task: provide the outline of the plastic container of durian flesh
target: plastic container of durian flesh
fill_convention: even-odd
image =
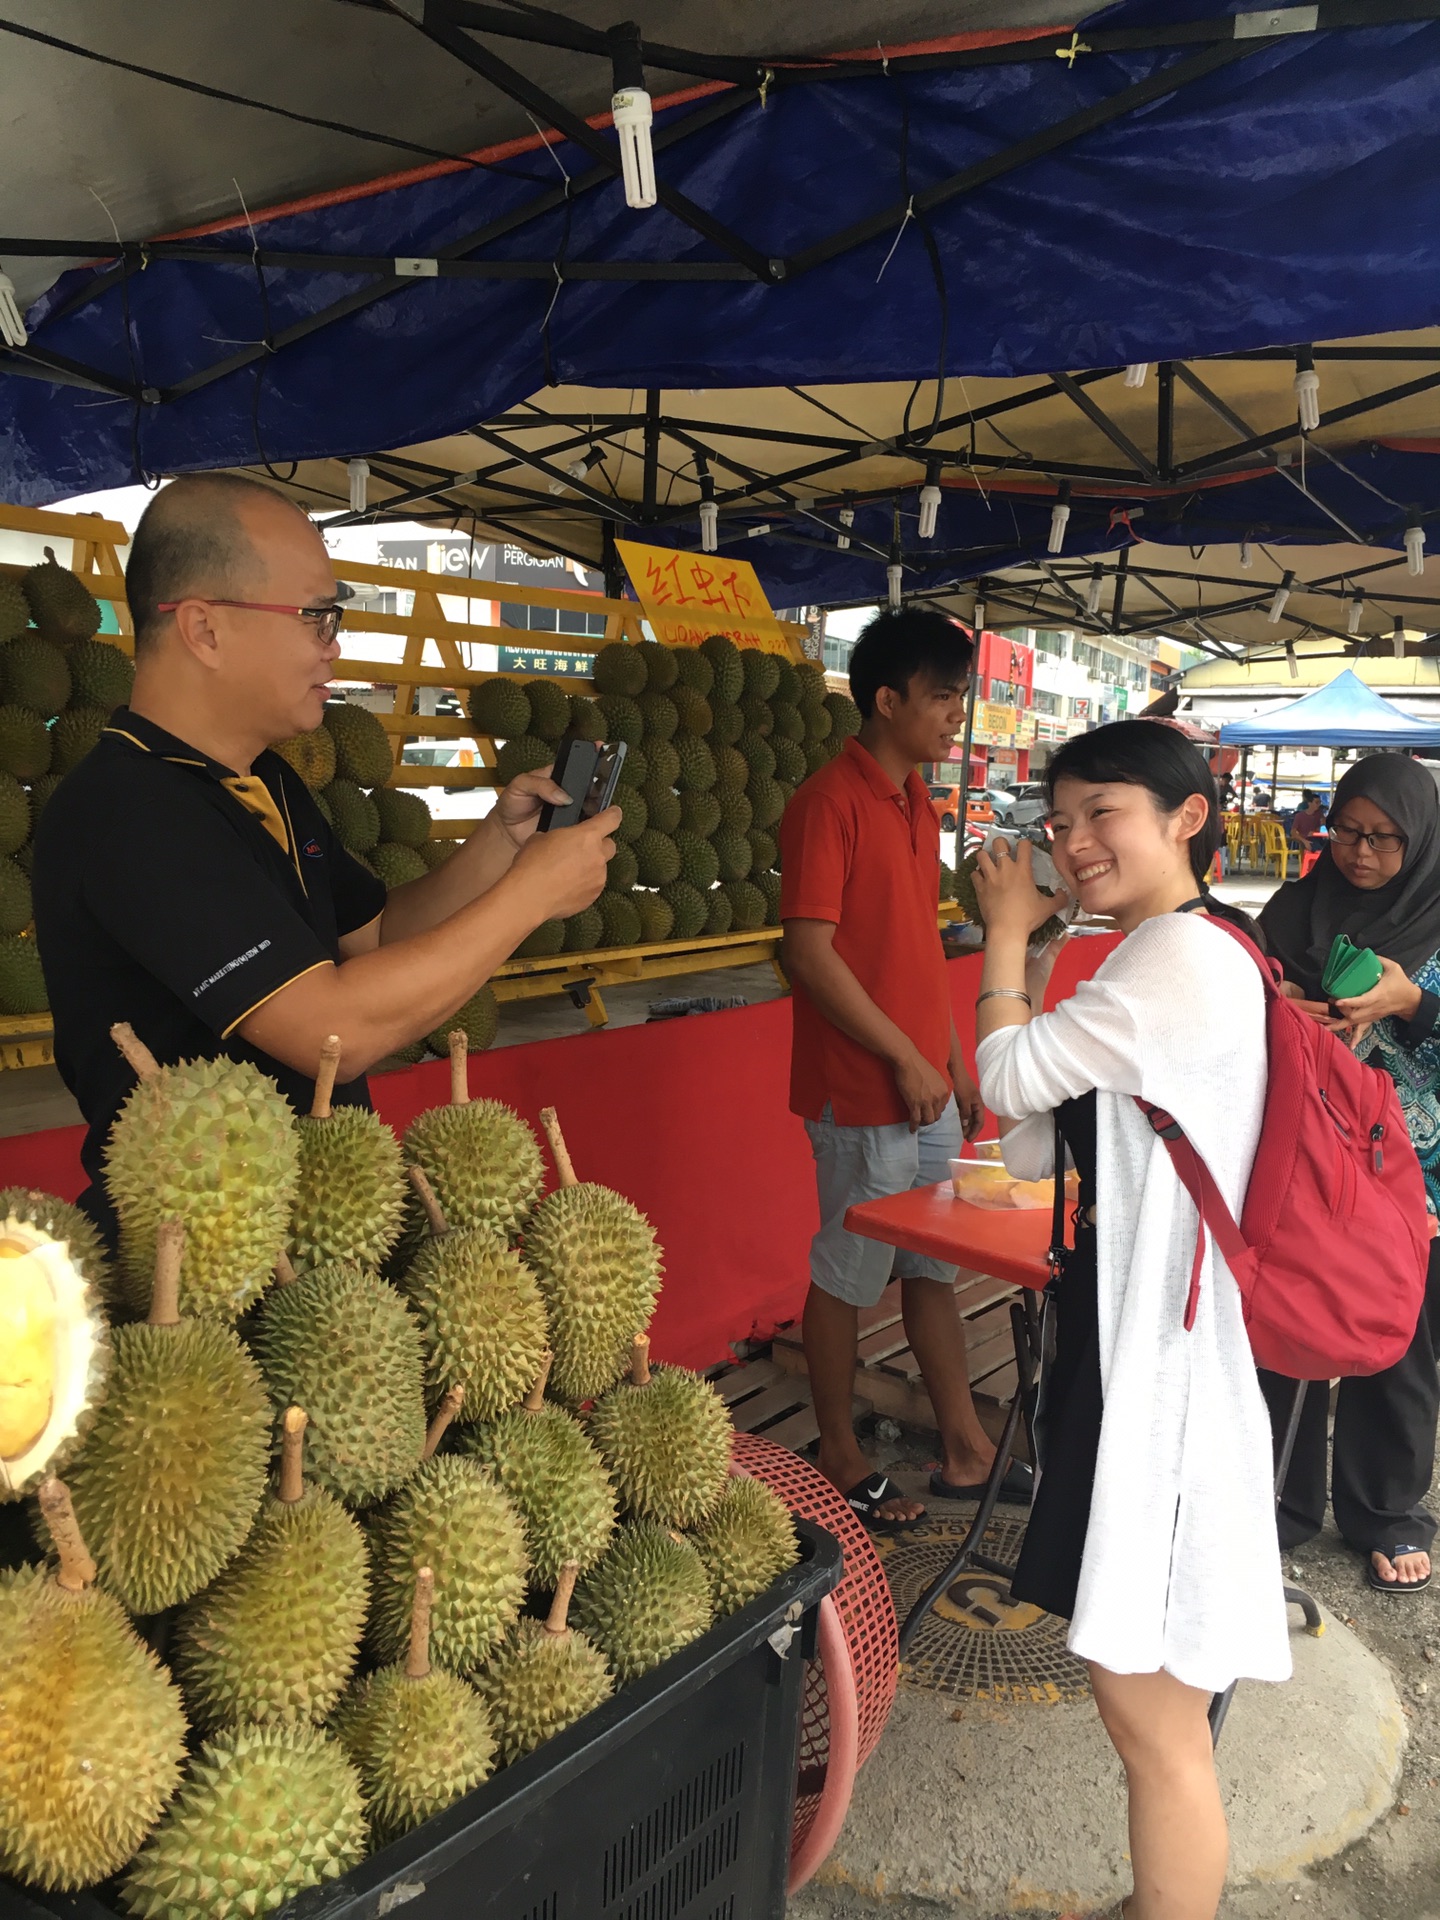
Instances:
[[[806,1663],[815,1655],[819,1602],[843,1577],[843,1554],[834,1536],[795,1515],[800,1557],[768,1590],[528,1756],[499,1771],[475,1791],[339,1878],[302,1893],[269,1920],[367,1920],[403,1910],[404,1920],[588,1920],[635,1914],[732,1912],[746,1920],[784,1920]],[[0,1879],[0,1920],[124,1920],[109,1887],[52,1895]]]

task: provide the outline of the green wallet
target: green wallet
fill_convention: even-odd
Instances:
[[[1359,997],[1378,985],[1382,977],[1382,967],[1379,957],[1369,948],[1356,948],[1346,935],[1340,934],[1335,938],[1322,975],[1322,990],[1330,1001]]]

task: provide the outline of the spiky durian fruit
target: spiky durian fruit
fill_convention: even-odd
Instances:
[[[753,931],[763,926],[765,918],[765,895],[747,879],[727,882],[722,888],[731,905],[733,928],[742,931]]]
[[[31,567],[22,579],[22,589],[35,625],[47,638],[61,644],[84,641],[98,631],[102,617],[99,603],[72,571],[59,565],[52,548],[45,546],[45,562]]]
[[[587,1638],[566,1623],[578,1569],[572,1560],[559,1570],[553,1602],[547,1620],[521,1618],[475,1682],[488,1706],[503,1765],[513,1763],[600,1705],[613,1692],[614,1680],[603,1656]]]
[[[636,905],[641,918],[642,940],[649,945],[670,939],[675,923],[674,909],[657,893],[649,892],[636,895]]]
[[[677,939],[691,939],[700,933],[705,921],[707,906],[705,896],[690,882],[680,879],[661,889],[658,897],[672,911],[672,936]]]
[[[7,855],[16,853],[29,839],[32,831],[32,810],[30,797],[23,785],[11,775],[0,772],[0,852]]]
[[[360,1778],[339,1743],[313,1726],[248,1726],[216,1737],[201,1749],[177,1798],[121,1880],[119,1899],[124,1911],[147,1920],[248,1920],[286,1905],[299,1891],[340,1877],[366,1856],[367,1828]]]
[[[291,766],[311,792],[315,793],[327,788],[336,777],[337,761],[335,735],[322,724],[311,732],[295,736],[275,744],[271,749]]]
[[[45,1011],[49,1004],[41,963],[35,941],[24,935],[0,937],[0,1011],[12,1014],[33,1014]]]
[[[16,638],[26,630],[30,620],[30,610],[20,582],[10,577],[0,576],[0,643],[6,643]]]
[[[59,775],[67,774],[97,745],[108,724],[108,716],[98,708],[81,706],[68,709],[60,714],[52,730],[52,768]]]
[[[157,1226],[164,1217],[182,1218],[186,1229],[186,1263],[180,1302],[185,1312],[233,1322],[267,1285],[286,1240],[298,1174],[298,1137],[293,1113],[274,1083],[249,1063],[225,1059],[192,1061],[162,1068],[126,1024],[111,1031],[139,1079],[114,1124],[106,1150],[105,1181],[120,1221],[121,1282],[133,1311],[144,1312],[155,1267]]]
[[[566,732],[571,720],[571,702],[569,694],[551,680],[536,677],[524,683],[523,690],[530,703],[530,731],[551,743],[558,742]]]
[[[755,875],[754,882],[765,901],[765,925],[777,927],[780,923],[781,883],[779,872],[768,871]]]
[[[595,657],[593,669],[594,684],[601,694],[635,697],[645,690],[648,678],[647,658],[637,647],[618,640],[602,647]]]
[[[181,1611],[171,1648],[171,1664],[194,1726],[205,1733],[239,1725],[324,1720],[338,1701],[353,1672],[364,1627],[368,1595],[367,1551],[358,1525],[328,1492],[304,1482],[302,1454],[306,1415],[299,1407],[287,1409],[278,1486],[265,1500],[249,1539],[216,1580]]]
[[[425,802],[417,793],[378,786],[371,796],[380,816],[382,841],[418,850],[424,846],[430,836],[431,814]]]
[[[730,1614],[768,1588],[798,1557],[798,1546],[791,1512],[769,1487],[752,1477],[732,1476],[708,1517],[689,1535],[707,1569],[717,1618]]]
[[[623,842],[616,842],[615,850],[608,865],[606,883],[607,887],[622,892],[631,890],[638,884],[639,872],[638,858],[633,847]]]
[[[714,690],[718,697],[726,697],[716,686],[715,670],[706,654],[698,648],[679,647],[672,649],[675,658],[678,684],[690,686],[708,698]]]
[[[648,888],[666,885],[680,876],[680,854],[674,840],[665,833],[654,829],[648,829],[637,838],[635,845],[639,883]],[[678,818],[678,803],[675,812]]]
[[[481,736],[509,741],[530,733],[531,713],[530,699],[518,682],[498,675],[470,689],[467,702],[470,719]]]
[[[33,921],[32,895],[29,879],[25,871],[15,860],[0,857],[0,935],[14,936],[24,931]]]
[[[985,924],[974,882],[974,876],[978,863],[979,853],[979,848],[965,857],[954,870],[942,866],[940,897],[957,901],[964,920],[983,929]],[[1030,935],[1028,945],[1033,950],[1039,950],[1065,931],[1066,923],[1059,915],[1052,915]],[[1043,886],[1038,889],[1043,893],[1053,893],[1053,889]]]
[[[587,1430],[631,1515],[681,1529],[696,1526],[713,1510],[726,1488],[732,1436],[729,1414],[712,1386],[693,1372],[669,1365],[648,1367],[648,1339],[640,1334],[633,1342],[630,1377],[601,1398],[589,1416]]]
[[[383,786],[392,772],[395,758],[388,735],[376,716],[358,704],[333,699],[325,707],[322,720],[335,742],[337,776],[366,789]]]
[[[563,950],[565,939],[565,925],[563,921],[551,919],[540,923],[516,948],[514,958],[552,957]]]
[[[649,1521],[621,1527],[605,1556],[578,1587],[573,1611],[576,1625],[603,1655],[619,1681],[627,1684],[697,1638],[711,1625],[713,1610],[706,1568],[693,1544]]]
[[[358,1681],[336,1711],[333,1730],[358,1769],[364,1785],[374,1841],[382,1845],[416,1827],[489,1777],[495,1762],[495,1739],[487,1711],[475,1689],[466,1681],[430,1665],[430,1623],[434,1590],[434,1573],[426,1566],[417,1575],[405,1664],[388,1666]]]
[[[827,691],[824,669],[816,662],[806,660],[795,663],[794,670],[799,687],[798,703],[802,708],[821,704]]]
[[[722,936],[730,931],[734,916],[733,906],[728,896],[723,890],[716,888],[707,897],[707,908],[703,931],[708,936]]]
[[[677,683],[678,671],[674,648],[652,641],[641,641],[635,649],[645,663],[648,690],[665,693]]]
[[[265,1490],[271,1416],[259,1370],[233,1331],[208,1320],[180,1320],[177,1308],[184,1237],[179,1221],[162,1221],[158,1232],[154,1291],[149,1322],[114,1329],[108,1390],[69,1472],[75,1510],[107,1587],[136,1615],[153,1613],[191,1598],[225,1566],[245,1540]]]
[[[382,1279],[353,1265],[333,1264],[316,1268],[294,1283],[276,1286],[264,1301],[250,1340],[276,1407],[303,1406],[309,1416],[307,1466],[311,1478],[350,1505],[365,1505],[388,1495],[418,1468],[425,1439],[424,1362],[420,1331],[398,1292]]]
[[[65,653],[60,646],[38,635],[27,635],[5,646],[0,653],[0,688],[7,703],[33,710],[47,720],[53,719],[70,700],[71,681]]]
[[[565,935],[563,950],[569,952],[590,952],[599,947],[603,937],[603,921],[598,910],[592,907],[570,916],[564,921]]]
[[[368,854],[369,862],[388,890],[394,890],[426,875],[429,869],[418,851],[411,847],[383,840]]]
[[[775,695],[780,682],[780,656],[755,648],[748,648],[742,651],[741,660],[744,691],[746,695],[768,701]]]
[[[700,650],[711,665],[714,675],[715,692],[727,701],[738,702],[744,691],[744,670],[742,653],[731,640],[721,635],[713,635],[702,642]]]
[[[299,1274],[331,1261],[348,1261],[377,1267],[386,1257],[401,1231],[407,1190],[401,1147],[392,1130],[369,1109],[355,1106],[332,1108],[331,1100],[342,1049],[339,1035],[330,1035],[323,1044],[309,1115],[298,1121],[298,1177],[288,1245],[290,1259]]]
[[[27,1885],[69,1892],[105,1879],[125,1864],[151,1829],[179,1781],[186,1729],[179,1694],[152,1651],[136,1636],[116,1599],[93,1588],[95,1569],[76,1526],[65,1487],[52,1477],[42,1485],[40,1502],[60,1556],[57,1570],[26,1567],[0,1577],[0,1870]]]
[[[843,740],[859,733],[862,722],[860,712],[854,701],[845,695],[836,692],[825,694],[823,705],[831,717],[833,734]]]
[[[682,822],[682,803],[680,795],[667,783],[663,783],[652,775],[642,790],[642,797],[646,802],[648,829],[660,835],[671,836]]]
[[[418,850],[427,870],[433,871],[442,866],[456,853],[462,843],[458,839],[447,837],[432,837],[425,840]]]
[[[70,647],[67,658],[72,684],[72,702],[77,706],[93,707],[107,714],[128,701],[133,690],[134,668],[132,660],[117,645],[92,639],[82,641]]]
[[[550,766],[555,759],[556,749],[554,745],[534,735],[525,734],[506,739],[496,756],[496,779],[500,786],[507,785],[520,774]]]
[[[402,1141],[405,1159],[423,1170],[452,1229],[486,1227],[505,1238],[519,1232],[544,1184],[544,1163],[537,1138],[521,1117],[497,1101],[469,1099],[464,1035],[451,1035],[451,1104],[430,1109],[413,1120]]]
[[[489,1474],[473,1458],[433,1454],[379,1512],[370,1529],[373,1598],[369,1632],[374,1655],[381,1664],[393,1664],[403,1656],[408,1637],[415,1578],[423,1566],[433,1569],[437,1589],[430,1628],[434,1658],[449,1671],[466,1675],[483,1663],[517,1618],[525,1597],[527,1564],[522,1523],[511,1502]],[[433,1424],[426,1444],[433,1449],[460,1397],[452,1393]]]
[[[437,1055],[444,1057],[448,1050],[450,1032],[457,1030],[464,1033],[468,1051],[481,1053],[493,1045],[498,1033],[500,1006],[494,990],[488,984],[483,986],[462,1005],[443,1025],[428,1036],[428,1044]]]
[[[466,1422],[491,1420],[522,1397],[538,1371],[546,1348],[546,1312],[535,1277],[516,1252],[489,1227],[451,1230],[427,1179],[418,1168],[411,1172],[429,1220],[431,1234],[410,1265],[403,1284],[420,1323],[425,1352],[428,1396],[433,1405],[452,1387],[463,1389]]]
[[[710,790],[717,782],[719,761],[703,739],[691,733],[683,733],[676,736],[678,767],[675,784],[682,791],[698,792]],[[721,748],[721,754],[732,750]]]
[[[526,1232],[526,1259],[538,1280],[548,1310],[553,1358],[550,1387],[562,1399],[576,1404],[604,1392],[626,1369],[635,1335],[649,1322],[660,1285],[660,1252],[650,1223],[629,1201],[606,1187],[578,1182],[553,1108],[540,1113],[562,1185],[537,1206]]]
[[[57,1472],[75,1451],[90,1423],[104,1388],[109,1356],[106,1332],[82,1254],[30,1218],[18,1218],[0,1194],[0,1500],[19,1494],[44,1474]],[[27,1215],[34,1212],[22,1194],[19,1200]]]
[[[640,939],[640,919],[638,910],[629,896],[607,888],[596,903],[601,914],[603,926],[603,944],[609,947],[634,946]]]
[[[505,1413],[466,1437],[466,1445],[493,1473],[518,1510],[524,1523],[534,1585],[546,1590],[554,1588],[567,1562],[586,1572],[606,1550],[614,1530],[618,1502],[602,1460],[576,1421],[560,1407],[544,1402],[544,1387],[552,1359],[546,1352],[540,1375],[521,1407]]]
[[[35,711],[10,703],[0,705],[0,769],[22,780],[37,781],[49,772],[52,756],[51,735],[43,717]]]
[[[570,737],[591,742],[603,741],[605,737],[605,725],[604,718],[594,700],[582,695],[572,695],[568,733]]]
[[[316,798],[322,803],[337,838],[346,850],[357,856],[364,855],[378,844],[380,832],[378,811],[370,797],[353,781],[337,777]]]

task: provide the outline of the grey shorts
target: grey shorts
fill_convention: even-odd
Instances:
[[[844,1214],[851,1205],[948,1179],[948,1160],[961,1152],[962,1128],[954,1097],[935,1122],[912,1134],[907,1124],[847,1127],[834,1122],[828,1104],[820,1121],[805,1120],[815,1160],[821,1226],[811,1245],[810,1267],[812,1283],[828,1294],[858,1307],[876,1304],[893,1273],[953,1283],[956,1268],[922,1255],[849,1233],[843,1227]]]

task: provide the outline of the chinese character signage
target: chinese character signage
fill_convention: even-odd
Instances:
[[[567,653],[544,649],[503,646],[498,647],[499,670],[503,672],[521,672],[529,675],[589,679],[594,667],[593,652]]]
[[[615,546],[626,568],[645,617],[658,641],[670,645],[696,646],[712,635],[725,635],[738,646],[792,655],[791,643],[779,625],[752,566],[747,562],[711,555],[660,548],[617,540]]]
[[[1001,702],[980,702],[976,706],[972,738],[976,744],[1009,747],[1014,745],[1016,730],[1016,712],[1013,707]]]

